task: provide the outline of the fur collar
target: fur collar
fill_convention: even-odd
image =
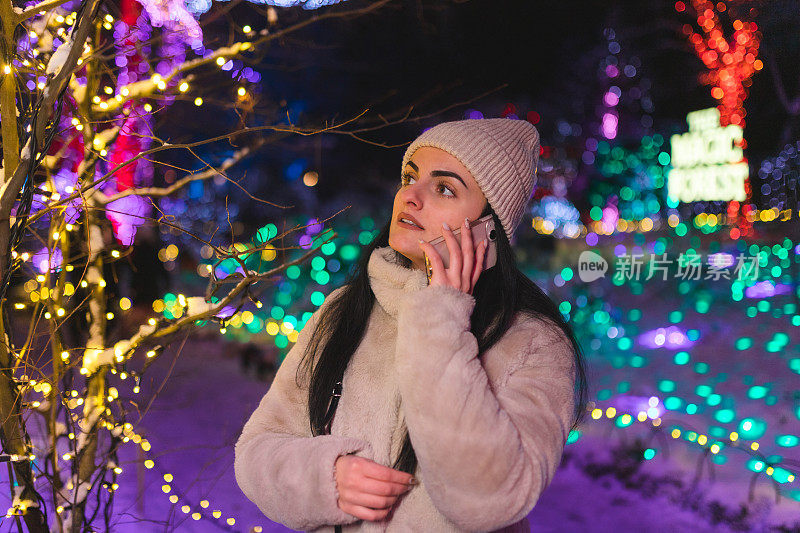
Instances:
[[[427,278],[424,271],[417,269],[403,267],[399,261],[399,254],[390,246],[376,248],[371,254],[367,268],[370,284],[377,301],[386,313],[396,319],[403,301],[408,292],[420,290],[428,285]]]

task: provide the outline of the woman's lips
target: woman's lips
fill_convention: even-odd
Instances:
[[[398,226],[405,228],[412,229],[412,230],[423,231],[422,228],[419,227],[415,225],[404,222],[405,221],[398,220],[397,222]]]

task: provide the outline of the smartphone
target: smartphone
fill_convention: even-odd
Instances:
[[[476,247],[485,239],[487,240],[487,248],[485,253],[483,270],[486,270],[495,265],[497,257],[496,244],[497,235],[494,220],[491,214],[485,216],[470,223],[473,242]],[[438,252],[442,259],[445,268],[449,268],[449,251],[444,236],[441,236],[429,242]],[[429,282],[432,275],[432,267],[426,254],[425,258],[426,264],[426,271]],[[461,228],[464,226],[460,226],[452,231],[459,245],[461,244]]]

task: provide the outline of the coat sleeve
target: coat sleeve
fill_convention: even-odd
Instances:
[[[236,480],[243,493],[269,518],[296,530],[313,530],[325,525],[353,523],[359,518],[342,511],[338,506],[338,492],[335,485],[334,464],[339,456],[367,449],[370,455],[369,444],[363,440],[335,435],[311,436],[307,398],[307,379],[300,381],[303,388],[297,386],[295,373],[316,322],[320,308],[308,321],[277,371],[274,381],[245,425],[235,447],[234,467]]]
[[[428,286],[407,299],[399,312],[396,357],[398,379],[409,436],[416,453],[423,483],[437,509],[460,528],[471,531],[488,531],[498,529],[522,519],[530,512],[551,480],[560,462],[571,424],[574,405],[574,355],[568,339],[553,322],[533,317],[515,324],[491,350],[499,350],[510,368],[497,383],[491,383],[477,355],[477,340],[470,331],[470,317],[476,300],[470,295],[450,287]]]

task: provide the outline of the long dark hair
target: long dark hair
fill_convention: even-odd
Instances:
[[[370,244],[364,247],[358,261],[341,290],[320,315],[303,357],[305,371],[310,375],[308,402],[312,435],[324,434],[325,418],[334,385],[341,380],[352,356],[362,340],[375,299],[370,284],[367,269],[370,256],[376,248],[388,246],[391,218]],[[504,231],[497,231],[497,261],[495,266],[482,273],[473,290],[476,301],[471,318],[471,331],[478,341],[479,356],[497,342],[508,330],[516,313],[522,311],[549,318],[559,326],[573,346],[576,366],[575,392],[576,396],[573,429],[579,425],[584,417],[588,392],[584,364],[583,352],[570,326],[563,318],[555,303],[532,281],[518,269],[512,248]],[[402,448],[392,468],[413,474],[416,469],[417,461],[407,429]],[[483,215],[491,214],[498,229],[502,227],[497,216],[487,202]],[[402,265],[410,269],[412,261],[397,253]],[[317,364],[313,364],[314,354],[320,352]]]

